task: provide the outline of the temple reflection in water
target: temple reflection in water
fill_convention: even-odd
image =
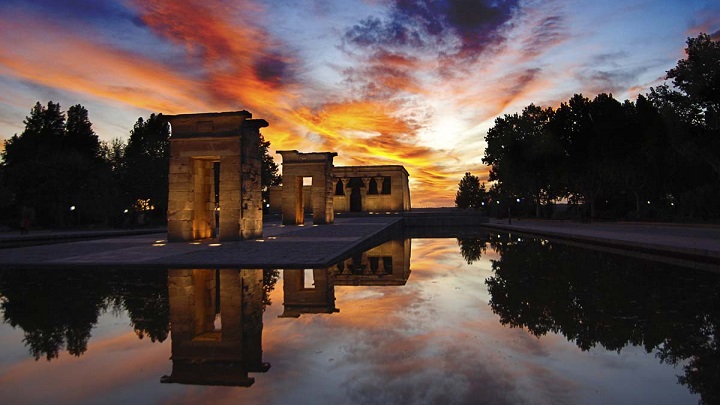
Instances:
[[[263,273],[258,269],[230,269],[210,270],[189,269],[185,270],[168,270],[168,283],[172,345],[172,375],[162,377],[161,382],[168,383],[251,386],[255,379],[247,376],[249,372],[266,372],[271,365],[262,361],[262,317]]]
[[[404,240],[392,240],[364,252],[356,254],[334,266],[324,269],[287,269],[283,271],[284,312],[280,317],[298,317],[303,314],[331,314],[340,311],[335,306],[334,286],[398,286],[405,285],[410,275],[410,263],[411,243],[409,238]]]
[[[175,269],[168,271],[168,293],[170,308],[172,374],[162,377],[161,382],[188,384],[250,386],[255,382],[249,373],[267,372],[271,365],[262,360],[263,269]],[[406,283],[410,274],[410,239],[390,241],[369,250],[353,256],[330,268],[316,269],[283,269],[283,312],[280,317],[296,318],[303,314],[331,314],[340,311],[335,306],[334,285],[365,286],[400,286]]]

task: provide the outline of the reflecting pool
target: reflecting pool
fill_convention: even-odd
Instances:
[[[578,248],[544,240],[492,233],[465,238],[422,238],[390,241],[326,269],[92,269],[0,270],[0,403],[122,403],[391,404],[674,404],[717,403],[720,397],[720,351],[717,340],[720,317],[720,274]]]

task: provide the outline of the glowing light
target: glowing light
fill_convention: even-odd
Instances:
[[[152,245],[152,246],[157,247],[165,246],[167,244],[163,243],[155,243],[153,244]]]
[[[76,209],[76,205],[75,207],[74,205],[70,207],[70,211],[74,211]]]
[[[138,211],[147,211],[152,210],[155,208],[154,207],[151,203],[150,199],[139,199],[133,204],[133,208]]]
[[[212,244],[208,244],[208,246],[215,247],[223,245],[220,243],[210,243]]]

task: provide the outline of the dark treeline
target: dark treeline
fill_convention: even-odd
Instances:
[[[147,118],[140,117],[133,126],[128,141],[116,138],[109,142],[101,141],[93,129],[86,108],[76,104],[63,113],[60,105],[51,101],[45,106],[38,101],[24,121],[24,131],[5,142],[5,149],[0,158],[0,226],[18,227],[27,221],[30,225],[48,228],[95,226],[131,226],[149,224],[162,224],[166,222],[169,158],[169,132],[160,115],[152,114]],[[278,168],[268,151],[270,143],[261,138],[260,152],[262,159],[264,186],[279,184]]]
[[[460,252],[469,264],[476,261],[490,248],[499,254],[499,259],[491,259],[493,275],[485,281],[491,296],[489,304],[504,326],[522,328],[539,337],[551,333],[559,334],[585,351],[597,347],[619,352],[630,346],[642,347],[647,353],[654,353],[659,361],[678,367],[678,382],[701,396],[701,403],[720,404],[720,348],[716,342],[720,330],[720,277],[715,273],[684,268],[680,269],[672,265],[570,246],[541,239],[520,237],[516,235],[491,233],[485,238],[459,239]]]
[[[575,214],[586,218],[639,219],[720,218],[720,127],[720,42],[714,41],[706,33],[687,40],[687,58],[679,61],[676,67],[667,72],[667,79],[672,79],[672,85],[662,85],[632,101],[619,102],[610,94],[600,94],[591,99],[578,93],[555,109],[529,105],[520,113],[498,117],[486,137],[487,145],[483,162],[491,166],[489,180],[494,183],[486,193],[484,188],[474,197],[468,197],[468,183],[476,190],[478,180],[468,173],[461,183],[456,200],[457,206],[477,208],[489,205],[492,214],[515,214],[548,217],[553,214],[552,204],[563,201],[575,206]],[[475,204],[460,204],[475,200]]]

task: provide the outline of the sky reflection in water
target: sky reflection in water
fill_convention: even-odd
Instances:
[[[688,375],[694,387],[712,386],[719,355],[705,341],[718,324],[717,305],[718,275],[598,253],[532,239],[518,241],[501,234],[475,239],[418,239],[375,249],[385,269],[392,268],[392,273],[377,277],[379,259],[352,258],[329,279],[315,271],[315,286],[323,295],[301,288],[302,272],[282,273],[267,297],[271,303],[262,315],[262,361],[272,365],[267,372],[249,372],[255,383],[250,388],[159,383],[162,375],[180,375],[172,366],[183,356],[179,329],[172,331],[172,346],[167,322],[175,318],[174,329],[181,325],[176,301],[168,299],[167,275],[172,287],[180,274],[177,270],[93,271],[0,271],[0,291],[5,322],[0,327],[0,400],[5,403],[128,403],[190,403],[194,402],[287,404],[292,403],[471,403],[506,404],[697,403],[700,397],[678,382],[691,356],[698,358],[697,373]],[[702,396],[712,400],[714,392],[708,388]],[[244,334],[258,326],[244,323]],[[245,358],[254,356],[252,342]],[[409,273],[405,264],[411,250]]]

